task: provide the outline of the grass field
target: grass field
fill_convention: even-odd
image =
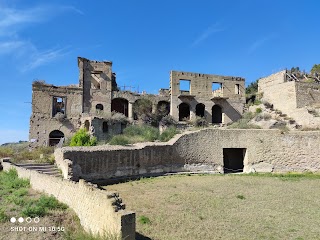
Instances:
[[[177,176],[153,178],[107,186],[105,188],[118,191],[129,209],[135,211],[137,215],[137,232],[146,238],[141,239],[196,239],[244,239],[248,240],[255,239],[294,239],[299,240],[320,239],[320,175],[306,174],[308,175],[286,175],[277,177],[268,175],[261,176],[243,175],[227,175]]]
[[[120,239],[115,236],[94,237],[90,234],[86,233],[81,226],[78,218],[74,212],[65,205],[59,202],[53,197],[35,191],[30,188],[30,184],[28,180],[18,178],[16,170],[11,170],[8,172],[0,171],[0,240],[64,240],[115,240]],[[13,217],[18,218],[22,217],[26,220],[28,216],[34,219],[39,216],[39,222],[36,224],[33,220],[30,224],[25,221],[20,224],[17,220],[14,224],[9,220]],[[19,227],[24,230],[15,230]],[[33,230],[29,230],[30,226]],[[40,226],[42,229],[46,230],[40,230]]]

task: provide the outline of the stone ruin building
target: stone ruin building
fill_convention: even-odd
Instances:
[[[29,139],[33,146],[54,146],[66,138],[70,138],[78,129],[83,128],[92,133],[99,141],[107,139],[109,135],[121,133],[125,125],[111,123],[106,116],[110,116],[112,112],[122,113],[130,120],[136,119],[133,106],[141,99],[147,99],[152,102],[152,113],[164,106],[175,120],[182,121],[193,119],[197,116],[204,117],[211,124],[226,124],[237,120],[242,116],[245,100],[245,79],[238,77],[234,77],[185,72],[171,71],[170,76],[170,89],[161,89],[157,95],[119,90],[116,80],[116,75],[112,70],[112,61],[92,61],[78,56],[79,78],[79,85],[55,86],[38,80],[32,83],[32,111],[30,122]]]
[[[263,100],[272,104],[274,109],[280,110],[283,113],[292,118],[303,128],[320,128],[320,78],[315,74],[307,74],[299,71],[295,72],[284,70],[263,78],[258,81],[258,91],[262,97]]]

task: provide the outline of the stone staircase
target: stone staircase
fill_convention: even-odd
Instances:
[[[15,165],[26,169],[38,171],[38,172],[49,175],[57,177],[62,177],[62,176],[59,170],[55,165],[47,163],[21,163]]]

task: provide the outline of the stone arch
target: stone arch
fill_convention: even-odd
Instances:
[[[196,106],[196,116],[203,117],[205,116],[205,105],[202,103],[198,103]]]
[[[182,121],[186,119],[190,119],[190,105],[186,103],[183,102],[178,106],[179,110],[179,121]]]
[[[96,110],[99,111],[103,111],[104,107],[102,104],[97,104],[96,106]]]
[[[167,101],[161,100],[163,101],[159,101],[157,104],[157,111],[161,113],[163,115],[168,115],[170,112],[170,103]]]
[[[146,113],[151,113],[152,111],[152,101],[146,98],[139,98],[141,99],[137,99],[133,104],[133,119],[138,121],[139,115]]]
[[[218,105],[214,105],[212,108],[212,122],[213,124],[222,123],[222,116],[223,110],[222,112],[222,107]]]
[[[49,146],[54,146],[58,144],[63,137],[64,139],[64,133],[59,130],[54,130],[50,132],[49,135]]]
[[[127,99],[121,98],[114,98],[116,99],[112,99],[111,104],[111,111],[113,111],[124,114],[127,118],[128,116],[128,104],[129,104]]]

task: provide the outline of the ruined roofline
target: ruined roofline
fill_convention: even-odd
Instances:
[[[58,86],[51,84],[49,84],[43,81],[34,81],[32,84],[32,88],[35,89],[39,89],[39,88],[43,89],[44,88],[48,88],[53,89],[51,88],[58,89],[77,89],[75,90],[81,89],[78,84],[73,84],[65,86]]]
[[[81,61],[85,61],[93,63],[104,63],[110,65],[112,65],[112,61],[104,60],[105,61],[92,60],[82,57],[78,56],[78,66],[80,62]]]
[[[216,78],[223,78],[224,80],[239,81],[245,81],[245,79],[243,77],[233,76],[216,75],[212,74],[207,74],[192,72],[181,71],[171,70],[170,72],[170,76],[175,75],[181,75],[186,77],[190,76],[191,77],[199,77]]]

